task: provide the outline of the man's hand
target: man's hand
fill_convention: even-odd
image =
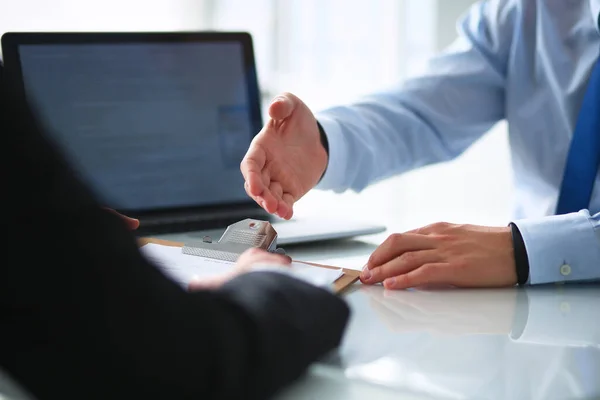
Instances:
[[[138,228],[140,224],[139,220],[137,219],[126,216],[110,208],[105,208],[109,211],[117,215],[124,221],[126,225],[130,230],[134,230]]]
[[[361,275],[361,281],[367,285],[382,282],[387,289],[401,289],[429,285],[450,285],[460,287],[502,287],[515,285],[517,281],[511,232],[509,227],[490,227],[438,223],[401,234],[393,234],[373,252]]]
[[[287,256],[268,252],[264,250],[256,248],[251,248],[241,254],[236,263],[236,268],[230,272],[211,279],[192,280],[188,287],[190,291],[200,290],[215,289],[221,286],[228,281],[241,274],[251,271],[254,265],[260,266],[271,265],[275,267],[287,267],[291,262],[291,258]]]
[[[317,184],[327,166],[328,156],[321,142],[317,123],[313,114],[303,102],[292,94],[286,93],[276,97],[269,108],[270,119],[256,136],[242,162],[240,168],[245,180],[245,187],[247,194],[266,210],[286,219],[290,219],[293,214],[293,204]]]

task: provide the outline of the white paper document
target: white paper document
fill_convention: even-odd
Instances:
[[[198,279],[215,277],[231,271],[235,268],[235,263],[191,255],[183,254],[181,247],[168,246],[151,243],[146,245],[141,248],[142,254],[156,265],[167,276],[186,288],[189,283],[192,278]],[[317,286],[324,286],[333,283],[342,273],[342,269],[329,269],[312,266],[297,262],[293,262],[290,267],[291,275],[297,278],[308,282]]]
[[[369,260],[370,255],[363,255],[359,256],[355,256],[335,258],[325,259],[316,261],[316,263],[324,265],[330,265],[346,269],[361,271]]]
[[[187,286],[191,279],[195,277],[199,279],[219,276],[234,269],[235,265],[234,263],[201,257],[184,254],[181,247],[168,246],[150,243],[141,248],[141,252],[170,278],[183,285]]]

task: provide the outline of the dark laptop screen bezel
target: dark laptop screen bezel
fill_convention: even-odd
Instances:
[[[244,63],[251,115],[252,135],[250,139],[259,132],[263,125],[261,106],[261,95],[259,89],[252,37],[248,32],[225,32],[212,31],[208,32],[8,32],[3,34],[1,39],[4,67],[4,78],[13,81],[20,94],[26,98],[22,69],[19,54],[19,47],[23,45],[64,44],[167,43],[184,43],[188,42],[201,43],[236,42],[242,45]],[[145,219],[149,218],[153,219],[165,216],[226,214],[230,212],[239,212],[245,210],[256,212],[262,209],[249,197],[247,201],[223,204],[219,204],[166,208],[151,210],[119,209],[118,211],[134,217]]]

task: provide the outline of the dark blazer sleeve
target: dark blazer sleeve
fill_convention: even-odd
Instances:
[[[104,210],[72,171],[58,150],[47,137],[22,98],[17,98],[4,81],[1,85],[0,124],[2,142],[0,157],[2,226],[5,233],[1,242],[0,290],[1,366],[38,399],[236,399],[267,398],[302,374],[308,365],[338,345],[344,330],[349,311],[345,303],[330,293],[281,274],[256,272],[236,278],[217,291],[188,293],[165,277],[140,254],[135,239],[118,216]]]

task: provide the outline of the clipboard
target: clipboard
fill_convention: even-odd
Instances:
[[[337,295],[342,294],[356,282],[358,281],[360,275],[360,271],[342,268],[342,274],[333,284],[333,290]],[[170,241],[149,237],[145,237],[137,239],[140,247],[150,243],[175,247],[183,247],[184,243],[180,242]],[[315,263],[299,261],[300,260],[293,260],[296,262],[305,264],[320,268],[339,269],[339,267],[319,264]]]

